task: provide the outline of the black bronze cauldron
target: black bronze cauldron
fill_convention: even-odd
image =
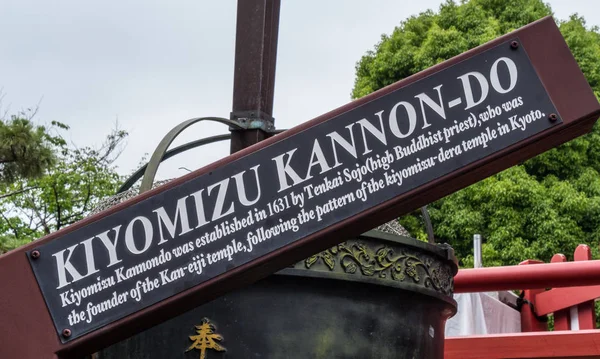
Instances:
[[[443,358],[444,330],[446,320],[456,312],[456,304],[453,298],[453,278],[458,270],[452,248],[446,245],[432,245],[406,237],[375,231],[371,231],[311,257],[252,285],[230,293],[153,328],[114,345],[96,354],[99,359],[129,358],[134,359],[158,359],[293,358]]]

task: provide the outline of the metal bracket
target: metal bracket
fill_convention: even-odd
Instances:
[[[238,111],[236,112],[231,112],[230,119],[238,124],[243,130],[259,129],[269,133],[275,132],[274,118],[261,111]],[[230,126],[230,130],[239,130],[239,128],[231,128]]]

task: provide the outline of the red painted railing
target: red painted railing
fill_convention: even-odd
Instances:
[[[591,261],[554,263],[548,263],[524,266],[514,266],[492,267],[460,270],[455,279],[455,293],[480,292],[521,289],[553,288],[564,287],[600,285],[600,260],[589,260]]]
[[[532,303],[521,308],[521,321],[522,333],[447,338],[445,346],[445,358],[478,358],[600,358],[600,330],[595,330],[594,298],[600,298],[600,260],[591,260],[591,251],[587,245],[579,245],[575,252],[575,262],[566,262],[566,257],[561,254],[555,255],[550,263],[528,260],[517,266],[494,267],[460,270],[455,279],[455,293],[500,291],[518,289],[523,290],[523,299]],[[551,332],[546,331],[547,325],[539,318],[554,312],[555,331]]]

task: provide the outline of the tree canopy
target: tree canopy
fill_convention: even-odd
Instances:
[[[472,235],[479,232],[484,238],[483,253],[485,265],[504,265],[515,264],[526,259],[538,259],[549,261],[552,255],[559,252],[571,257],[578,243],[590,244],[597,257],[600,239],[600,128],[596,123],[592,133],[574,140],[435,202],[428,206],[437,242],[449,242],[455,249],[463,265],[472,265]],[[539,0],[473,0],[459,4],[451,1],[442,4],[437,12],[429,10],[400,23],[390,35],[384,35],[372,51],[368,51],[356,65],[356,78],[351,97],[359,98],[372,92],[552,13],[550,6]],[[561,32],[596,96],[600,98],[600,33],[597,27],[588,28],[582,16],[572,15],[569,19],[557,22]],[[416,212],[400,219],[401,224],[420,239],[426,237],[421,215]]]
[[[43,126],[35,126],[31,119],[35,113],[31,111],[26,111],[16,115],[12,115],[7,119],[0,119],[0,185],[4,185],[20,179],[34,178],[39,177],[43,174],[45,170],[52,166],[56,161],[54,150],[55,146],[63,144],[62,138],[51,135],[50,129]],[[61,123],[53,122],[51,126],[66,128]]]
[[[54,158],[53,165],[45,169],[40,177],[19,178],[0,188],[0,253],[10,250],[81,220],[104,198],[114,194],[122,180],[113,164],[120,153],[120,149],[127,133],[120,130],[114,130],[106,138],[103,144],[98,148],[90,146],[79,148],[72,144],[68,145],[60,136],[56,137],[50,149]]]

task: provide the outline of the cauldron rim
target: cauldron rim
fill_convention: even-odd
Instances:
[[[395,253],[400,248],[405,248],[410,253],[417,256],[424,255],[432,258],[443,266],[449,267],[451,277],[449,287],[440,284],[436,285],[429,279],[435,274],[427,269],[427,274],[432,276],[415,282],[409,278],[397,280],[388,275],[380,276],[371,273],[367,275],[360,269],[350,272],[340,270],[341,262],[337,268],[335,262],[342,259],[335,254],[322,252],[314,256],[312,263],[307,263],[308,259],[297,263],[274,274],[274,275],[304,277],[318,279],[342,281],[372,285],[390,287],[429,296],[449,303],[455,313],[457,304],[453,297],[453,278],[459,270],[453,248],[447,244],[432,244],[420,241],[411,237],[388,233],[377,230],[372,230],[343,242],[345,246],[349,247],[357,243],[361,243],[367,247],[371,247],[371,257],[374,253],[374,248],[380,245],[390,246]],[[318,266],[312,265],[317,262],[316,256],[322,257],[324,253],[329,256],[330,266]]]

